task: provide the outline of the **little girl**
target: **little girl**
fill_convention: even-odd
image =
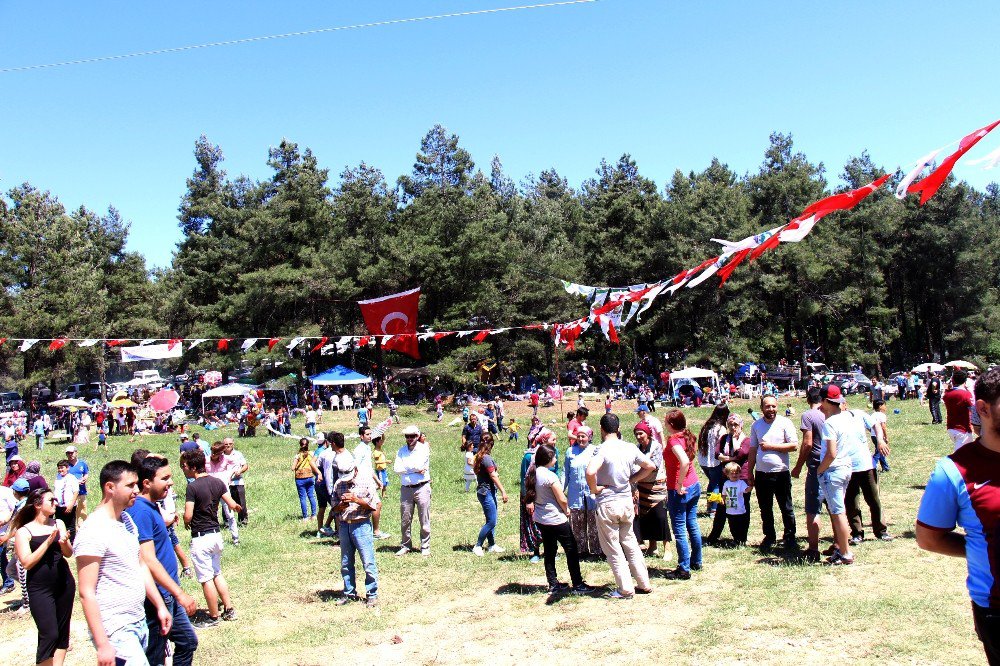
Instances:
[[[469,492],[472,483],[477,482],[477,476],[473,468],[473,464],[475,457],[472,449],[474,444],[469,440],[461,446],[461,450],[465,455],[465,465],[463,475],[465,483],[465,492]]]
[[[749,524],[749,512],[746,504],[748,488],[747,482],[739,478],[741,468],[736,462],[730,462],[725,465],[724,472],[728,479],[723,485],[722,492],[724,499],[728,524],[733,538],[737,546],[746,546]]]

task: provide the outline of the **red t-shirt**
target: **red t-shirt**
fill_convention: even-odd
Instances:
[[[530,402],[531,406],[537,406],[539,403],[539,397],[537,394],[533,393],[530,398]]]
[[[680,433],[670,436],[664,451],[664,457],[667,480],[667,486],[668,490],[675,490],[677,486],[677,480],[680,468],[680,461],[673,450],[673,446],[680,446],[682,450],[685,448],[685,440],[683,434]],[[691,486],[698,482],[698,478],[695,469],[695,461],[691,460],[685,477],[682,485],[686,488]]]
[[[946,409],[946,428],[966,433],[971,432],[970,409],[974,404],[973,395],[968,391],[961,388],[954,388],[944,394],[943,399]]]

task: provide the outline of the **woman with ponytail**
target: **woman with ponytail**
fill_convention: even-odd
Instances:
[[[697,520],[697,512],[701,489],[693,463],[697,449],[697,439],[687,427],[685,416],[679,409],[669,411],[664,420],[669,436],[664,456],[667,475],[668,503],[678,556],[678,567],[668,574],[668,578],[684,580],[690,579],[692,570],[702,569],[702,546],[700,529]]]
[[[499,478],[497,465],[491,455],[494,444],[493,436],[489,433],[482,433],[479,449],[474,458],[472,466],[477,478],[477,496],[483,508],[485,522],[479,533],[476,544],[473,550],[474,554],[480,557],[484,556],[483,544],[486,543],[490,552],[500,553],[505,550],[500,546],[496,545],[494,532],[497,522],[497,507],[496,496],[498,489],[501,494],[503,503],[508,503],[508,496]]]

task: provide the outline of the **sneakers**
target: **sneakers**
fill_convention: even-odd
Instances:
[[[850,565],[854,563],[854,556],[847,557],[837,551],[827,559],[827,563],[834,566],[841,565]]]
[[[492,553],[501,553],[506,552],[504,548],[498,545],[492,545],[488,550]]]
[[[382,540],[388,538],[389,538],[390,535],[384,532],[380,531],[377,532],[373,534],[375,540]]]
[[[430,557],[431,553],[430,549],[429,548],[427,549],[422,549],[421,551],[421,555],[426,558],[426,557]]]
[[[634,598],[634,594],[623,594],[617,589],[608,594],[609,598],[619,600],[630,600]]]
[[[541,562],[541,558],[537,555],[533,555],[529,560],[530,563],[535,564]]]
[[[848,544],[854,546],[859,545],[864,542],[864,537],[859,535],[855,535],[849,539]]]
[[[691,575],[690,571],[684,570],[679,567],[675,569],[666,573],[664,577],[670,580],[691,580]]]
[[[894,540],[893,536],[887,533],[883,533],[877,537],[879,541],[889,542]]]
[[[184,567],[181,573],[181,578],[194,578],[194,573],[192,567]]]
[[[208,616],[191,624],[193,627],[200,629],[211,628],[216,626],[220,624],[220,619],[218,616],[212,617],[213,616]]]
[[[375,596],[370,596],[365,598],[365,608],[376,608],[378,605],[378,598]]]
[[[0,596],[8,594],[14,590],[14,584],[12,581],[11,583],[4,585],[0,588]]]
[[[356,601],[360,601],[360,599],[357,595],[353,594],[345,594],[336,600],[335,605],[340,606],[344,606]]]
[[[325,526],[320,528],[317,534],[317,537],[333,537],[335,532],[329,527]]]
[[[403,556],[409,553],[410,552],[410,548],[403,546],[394,554],[397,556]]]
[[[237,618],[237,614],[234,608],[230,607],[230,608],[225,609],[221,616],[223,621],[235,621]]]
[[[556,594],[563,593],[567,592],[570,588],[570,586],[564,583],[558,582],[554,584],[548,586],[548,590],[550,594]]]
[[[475,545],[472,550],[473,554],[474,554],[479,557],[483,557],[485,553],[482,547],[478,545]]]
[[[597,588],[588,584],[584,582],[579,584],[572,587],[571,592],[573,594],[591,594],[597,590]]]

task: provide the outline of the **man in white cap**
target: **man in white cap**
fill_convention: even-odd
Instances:
[[[420,542],[421,554],[426,557],[430,555],[430,510],[431,494],[429,469],[430,463],[430,451],[425,438],[415,425],[410,425],[402,430],[406,444],[400,448],[394,462],[394,471],[401,476],[401,488],[400,495],[402,542],[397,555],[404,555],[412,551],[411,530],[414,508],[416,506],[420,527]]]
[[[341,605],[360,600],[355,583],[355,553],[359,554],[365,573],[366,607],[377,606],[378,584],[378,572],[375,559],[374,538],[371,517],[380,504],[379,494],[372,477],[366,470],[360,473],[351,454],[344,450],[337,454],[336,466],[339,471],[339,478],[332,492],[333,511],[339,515],[339,530],[341,553],[341,569],[344,585],[344,594],[336,603]]]

